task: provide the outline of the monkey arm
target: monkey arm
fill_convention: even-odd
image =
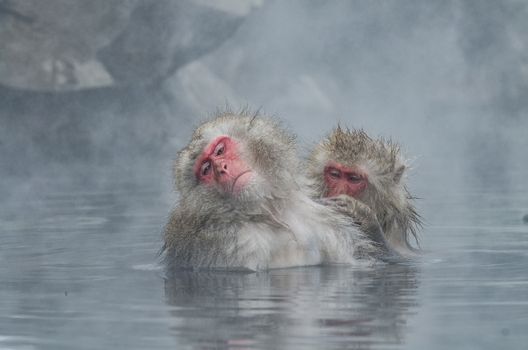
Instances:
[[[388,249],[388,245],[381,227],[374,212],[366,205],[353,197],[346,195],[341,195],[323,199],[323,203],[333,207],[342,213],[352,218],[359,227],[361,231],[367,235],[371,239],[385,249]]]

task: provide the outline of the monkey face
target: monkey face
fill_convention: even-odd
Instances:
[[[285,198],[298,187],[293,173],[298,167],[294,137],[285,132],[274,120],[253,115],[239,115],[227,113],[204,123],[196,129],[189,144],[179,152],[174,164],[175,184],[182,198],[187,197],[204,202],[211,202],[213,197],[225,204],[233,205],[240,211],[252,209],[252,205],[258,205],[272,197]]]
[[[332,161],[330,161],[325,168],[323,176],[325,185],[327,189],[326,193],[323,195],[326,197],[333,197],[344,194],[357,198],[364,192],[368,185],[368,179],[367,174],[358,167],[347,167],[339,163]]]
[[[230,194],[235,196],[240,194],[249,184],[253,176],[252,170],[248,163],[241,157],[239,144],[234,140],[227,136],[219,136],[207,145],[194,164],[194,173],[200,184],[216,187],[223,193]]]

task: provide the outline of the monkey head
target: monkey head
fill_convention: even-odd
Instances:
[[[399,146],[391,141],[381,139],[375,140],[371,138],[362,130],[348,130],[344,131],[338,126],[328,137],[316,146],[309,159],[309,176],[316,184],[317,192],[320,197],[334,197],[342,194],[346,194],[363,201],[368,205],[372,196],[377,198],[398,196],[405,189],[401,179],[406,169],[405,160],[401,157]]]
[[[409,233],[416,237],[416,227],[420,225],[420,220],[412,202],[413,197],[409,193],[405,185],[404,176],[407,166],[401,154],[399,145],[390,140],[382,139],[373,139],[361,130],[347,130],[337,127],[330,135],[316,146],[309,158],[307,171],[315,192],[314,196],[322,198],[339,196],[345,194],[357,199],[365,204],[374,211],[384,231],[389,237],[398,236],[400,241],[406,241]],[[399,234],[392,234],[395,230]]]
[[[225,113],[199,126],[194,133],[191,142],[179,154],[174,167],[176,186],[182,196],[198,192],[207,197],[216,196],[232,202],[254,201],[264,197],[278,197],[287,196],[289,191],[296,187],[295,175],[299,168],[295,149],[294,138],[283,130],[276,122],[271,119],[245,113]]]

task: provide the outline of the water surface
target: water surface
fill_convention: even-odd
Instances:
[[[168,277],[157,262],[163,229],[170,207],[164,186],[154,185],[152,180],[116,180],[104,185],[68,184],[49,178],[30,188],[13,188],[0,210],[0,349],[158,349],[438,349],[455,348],[474,349],[523,348],[528,342],[528,227],[521,217],[528,212],[528,187],[519,180],[519,185],[494,191],[479,185],[452,193],[428,189],[427,197],[418,204],[427,222],[421,239],[427,252],[418,262],[364,267],[336,266],[283,269],[257,273],[182,272]]]

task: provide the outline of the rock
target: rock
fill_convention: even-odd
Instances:
[[[150,84],[166,78],[183,65],[214,49],[231,36],[254,7],[260,5],[260,1],[219,0],[211,2],[200,0],[174,1],[170,0],[46,0],[20,0],[14,1],[0,0],[0,41],[2,45],[0,52],[0,85],[23,90],[50,91],[68,91],[100,87]]]
[[[137,1],[113,0],[76,1],[68,0],[19,0],[19,1],[0,1],[0,40],[2,47],[0,54],[0,83],[9,87],[25,90],[50,91],[64,91],[113,85],[114,81],[104,66],[96,58],[97,52],[110,43],[125,29]]]

